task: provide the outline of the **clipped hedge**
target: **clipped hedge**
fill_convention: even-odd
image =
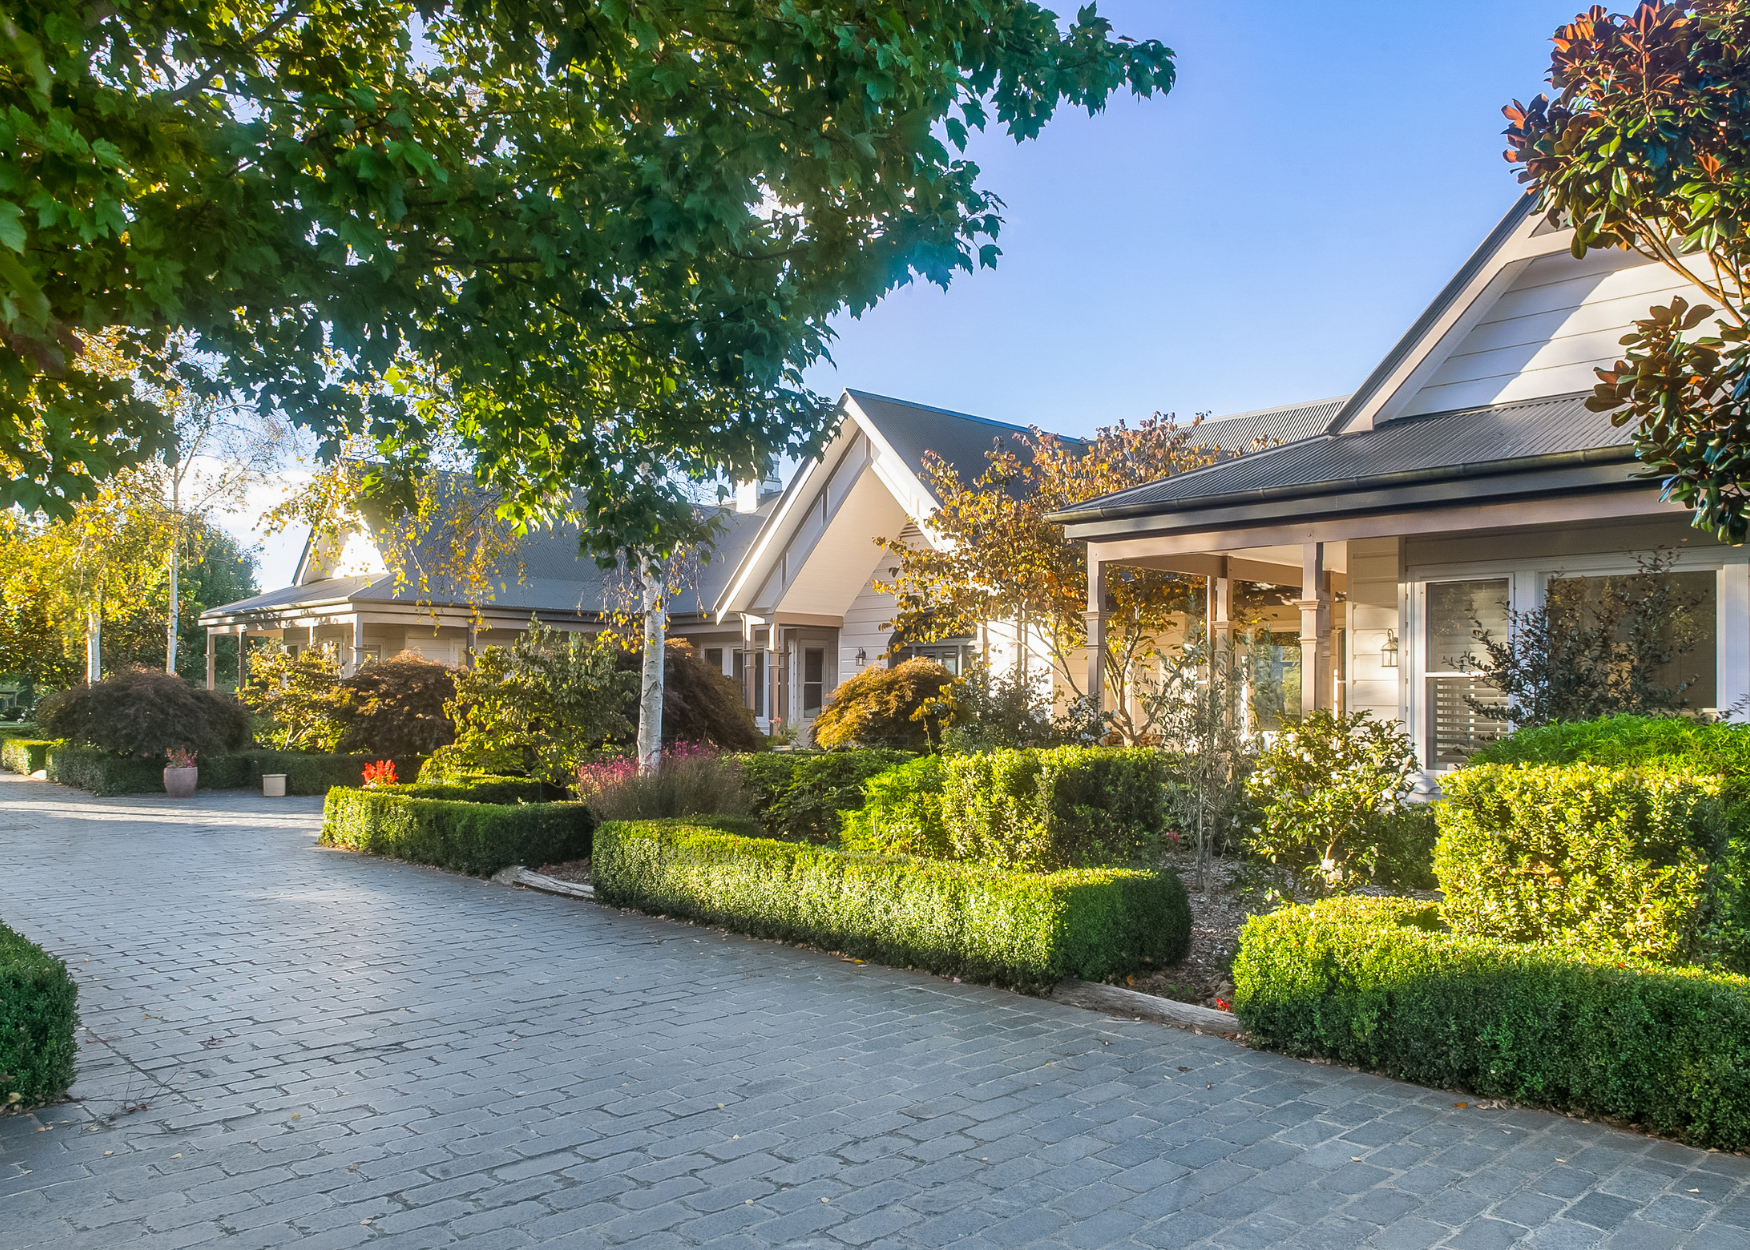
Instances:
[[[321,844],[433,865],[485,877],[509,866],[561,862],[590,856],[594,819],[582,803],[506,804],[417,797],[381,789],[363,790],[336,786],[327,792]]]
[[[0,766],[11,772],[27,775],[46,768],[48,751],[55,741],[18,737],[10,737],[0,741]]]
[[[1518,729],[1475,753],[1469,763],[1548,765],[1581,763],[1703,772],[1724,778],[1750,780],[1750,724],[1703,723],[1682,716],[1652,717],[1621,715],[1588,722],[1564,723]]]
[[[378,788],[378,792],[405,794],[413,797],[497,804],[522,804],[547,802],[549,786],[539,778],[493,776],[485,775],[465,775],[434,782],[413,782]]]
[[[1440,833],[1435,852],[1435,871],[1445,895],[1444,918],[1456,931],[1511,942],[1549,942],[1667,962],[1685,961],[1692,952],[1708,895],[1709,871],[1705,850],[1721,790],[1718,778],[1683,772],[1653,773],[1577,764],[1561,766],[1482,765],[1464,768],[1442,779],[1443,800],[1435,807]]]
[[[199,785],[201,789],[259,789],[263,774],[286,773],[288,795],[321,795],[334,786],[361,786],[364,766],[376,758],[368,755],[322,755],[262,750],[199,759]],[[118,756],[100,750],[56,742],[47,750],[45,764],[49,780],[103,796],[162,792],[164,761]],[[395,760],[398,776],[416,777],[423,762],[420,756]]]
[[[1331,1059],[1416,1083],[1634,1122],[1700,1145],[1735,1151],[1750,1146],[1750,979],[1729,975],[1591,958],[1570,949],[1505,943],[1441,932],[1435,906],[1406,900],[1348,898],[1249,918],[1234,967],[1235,1009],[1256,1047]]]
[[[888,749],[861,749],[829,752],[776,752],[736,756],[750,807],[770,837],[827,844],[840,835],[842,813],[862,807],[866,780],[913,759],[910,752]]]
[[[874,854],[907,855],[944,859],[953,857],[942,813],[943,756],[922,756],[866,780],[862,807],[845,813],[840,841],[843,849]]]
[[[0,923],[0,1108],[27,1107],[59,1099],[72,1084],[75,1076],[77,1013],[77,987],[64,962]]]
[[[1067,977],[1104,979],[1183,959],[1189,948],[1190,915],[1184,888],[1173,873],[1115,869],[1023,874],[981,866],[903,857],[867,856],[771,839],[741,837],[680,820],[606,823],[596,833],[591,875],[599,900],[644,911],[694,919],[763,937],[797,941],[874,960],[1039,992]]]

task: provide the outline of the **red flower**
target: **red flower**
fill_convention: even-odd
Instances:
[[[1231,1005],[1226,1001],[1218,996],[1215,1001],[1220,1009],[1224,1011],[1231,1011]]]
[[[363,784],[365,788],[375,788],[396,785],[397,781],[396,769],[393,760],[385,760],[367,764],[363,770]]]

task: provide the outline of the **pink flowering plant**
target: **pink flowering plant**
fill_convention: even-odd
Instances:
[[[679,816],[744,814],[749,808],[737,763],[706,743],[680,742],[665,747],[657,770],[651,776],[640,773],[637,760],[627,755],[601,755],[582,764],[578,771],[577,793],[599,819],[610,820],[654,819]]]

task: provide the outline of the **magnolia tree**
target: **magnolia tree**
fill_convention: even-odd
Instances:
[[[1024,640],[1019,652],[1024,676],[1029,639],[1043,639],[1053,676],[1076,698],[1087,697],[1085,667],[1075,663],[1075,652],[1086,645],[1087,573],[1085,544],[1065,540],[1061,527],[1045,520],[1050,513],[1105,494],[1168,477],[1212,462],[1218,454],[1195,444],[1195,422],[1185,427],[1158,413],[1133,428],[1123,424],[1098,430],[1090,442],[1065,439],[1035,430],[989,450],[985,472],[966,482],[954,467],[931,455],[924,476],[940,506],[928,520],[937,542],[915,547],[897,539],[879,540],[897,559],[897,571],[883,587],[897,595],[896,635],[921,641],[987,633],[992,622],[1008,622]],[[1131,698],[1138,662],[1154,650],[1158,638],[1180,627],[1195,608],[1193,581],[1180,575],[1117,565],[1106,573],[1107,638],[1103,662],[1106,686],[1114,695],[1113,727],[1129,742],[1144,739],[1151,733],[1150,713]]]
[[[1518,163],[1542,210],[1574,227],[1574,256],[1599,246],[1629,248],[1670,269],[1693,288],[1694,300],[1678,296],[1652,309],[1621,342],[1628,351],[1601,377],[1588,406],[1634,428],[1637,457],[1663,478],[1666,495],[1691,507],[1696,525],[1735,545],[1750,535],[1745,479],[1750,470],[1750,166],[1743,138],[1750,121],[1750,6],[1742,0],[1650,1],[1621,16],[1596,6],[1556,31],[1548,81],[1556,93],[1507,107],[1508,160]]]

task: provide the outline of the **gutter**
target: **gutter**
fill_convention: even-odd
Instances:
[[[1318,482],[1254,488],[1163,503],[1137,503],[1097,508],[1070,508],[1046,515],[1045,521],[1064,525],[1139,517],[1190,513],[1217,507],[1321,497],[1364,489],[1375,490],[1399,486],[1501,476],[1545,470],[1634,462],[1633,448],[1622,446],[1400,471],[1368,476],[1352,476]]]

